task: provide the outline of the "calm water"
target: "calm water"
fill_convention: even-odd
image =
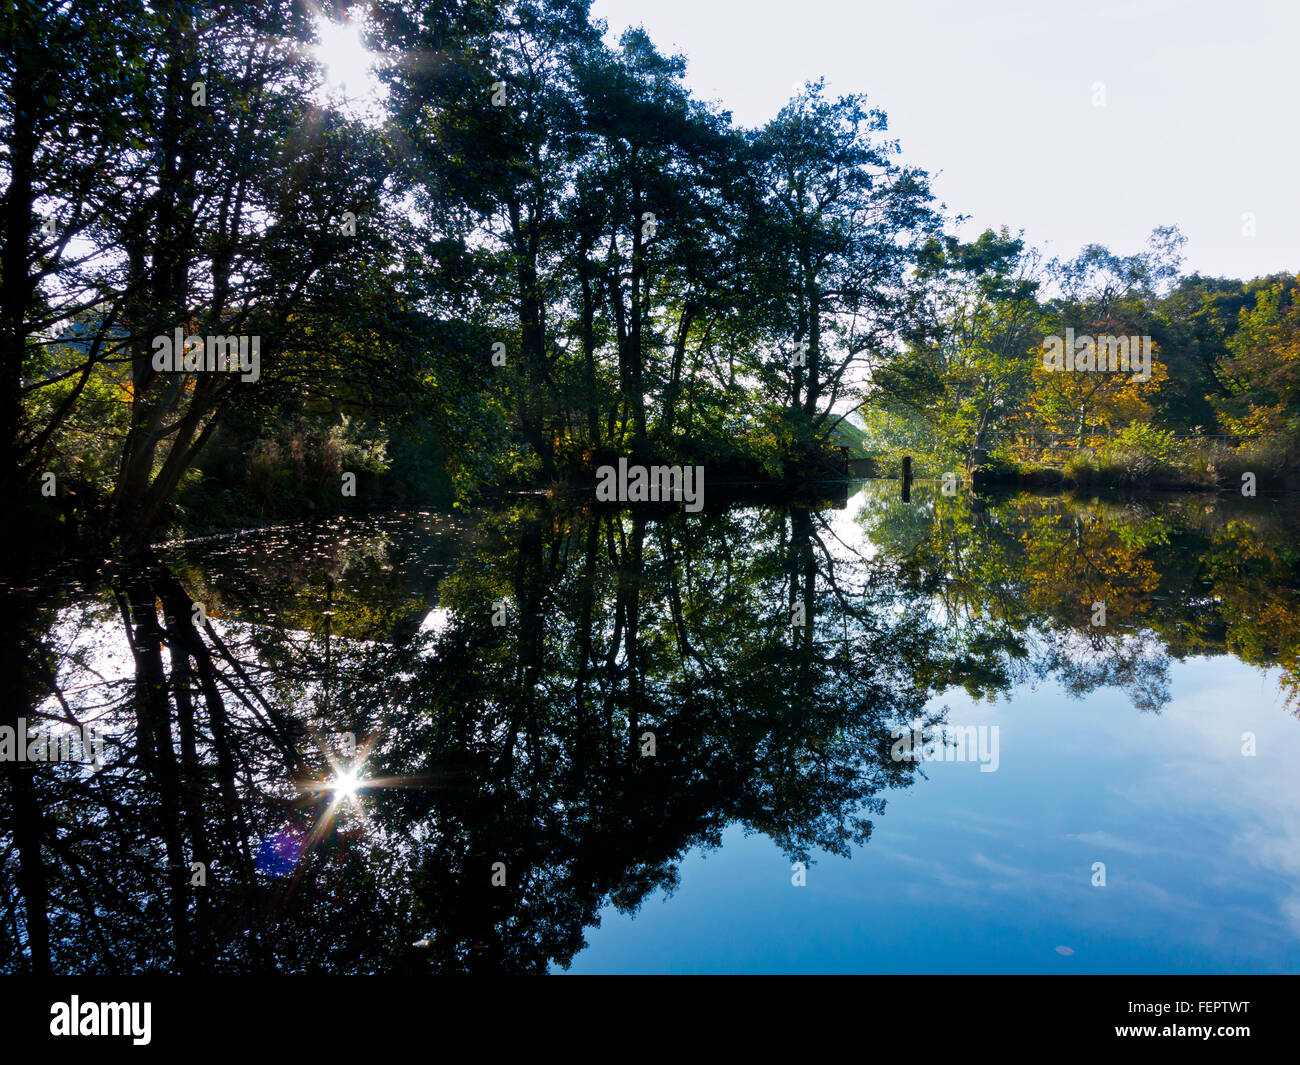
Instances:
[[[5,777],[4,895],[19,903],[0,935],[0,967],[13,972],[47,951],[55,971],[993,972],[1271,972],[1300,970],[1300,565],[1294,507],[1283,500],[1171,496],[1107,502],[1048,496],[948,500],[923,483],[903,505],[896,484],[874,482],[805,507],[738,501],[693,515],[669,508],[617,512],[523,496],[467,513],[390,515],[167,545],[150,566],[80,571],[8,589],[4,622],[26,672],[7,716],[90,721],[104,738],[103,769],[41,762]]]

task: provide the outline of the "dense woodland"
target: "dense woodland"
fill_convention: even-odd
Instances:
[[[931,194],[926,171],[904,164],[883,114],[860,95],[836,97],[810,82],[764,128],[746,129],[684,86],[685,57],[665,54],[635,28],[612,44],[583,0],[490,4],[467,0],[371,4],[364,37],[385,90],[381,108],[364,114],[322,91],[318,13],[296,0],[213,4],[13,3],[0,29],[0,433],[3,477],[47,543],[106,539],[130,551],[173,528],[221,528],[339,510],[470,499],[492,486],[589,484],[594,467],[616,455],[703,464],[710,476],[787,482],[842,470],[845,451],[890,471],[904,450],[929,474],[1235,487],[1243,470],[1284,482],[1296,449],[1300,324],[1293,276],[1240,280],[1182,275],[1178,230],[1156,228],[1147,248],[1126,255],[1093,245],[1069,261],[1048,260],[1007,228],[959,241],[955,215]],[[1042,338],[1065,329],[1153,338],[1151,377],[1043,371]],[[183,334],[260,337],[260,377],[155,370],[152,340]]]

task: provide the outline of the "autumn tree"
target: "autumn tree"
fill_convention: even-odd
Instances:
[[[1278,434],[1293,438],[1300,432],[1300,297],[1300,278],[1282,276],[1258,286],[1253,307],[1242,308],[1238,328],[1227,341],[1226,349],[1215,370],[1227,393],[1220,406],[1225,421],[1232,431],[1246,435]]]
[[[1101,338],[1136,338],[1140,345],[1149,334],[1150,307],[1155,298],[1164,292],[1176,277],[1184,238],[1176,229],[1167,227],[1154,230],[1144,251],[1121,257],[1098,245],[1087,246],[1072,260],[1052,263],[1058,296],[1049,302],[1046,323],[1058,337],[1092,338],[1096,367],[1111,360]],[[1158,348],[1151,342],[1150,364],[1145,375],[1134,370],[1060,370],[1050,366],[1047,354],[1035,369],[1034,413],[1048,432],[1071,437],[1078,448],[1086,445],[1090,431],[1121,428],[1130,422],[1148,420],[1152,410],[1151,401],[1169,374],[1160,361]],[[1050,337],[1044,337],[1045,354]]]

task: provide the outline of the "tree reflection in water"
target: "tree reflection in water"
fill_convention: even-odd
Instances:
[[[1197,501],[1126,507],[1031,496],[967,505],[918,487],[909,507],[872,488],[853,517],[877,550],[858,550],[827,505],[734,505],[692,516],[669,507],[616,511],[527,499],[465,519],[411,514],[178,546],[77,579],[10,581],[0,634],[11,678],[2,724],[45,718],[92,723],[108,737],[105,767],[3,762],[5,919],[0,934],[0,966],[9,971],[541,971],[570,962],[606,905],[633,911],[653,892],[676,887],[677,864],[690,849],[716,847],[731,824],[771,837],[793,862],[863,846],[890,790],[911,784],[916,764],[889,759],[892,734],[927,717],[932,696],[956,685],[989,697],[1019,682],[1055,676],[1074,694],[1119,684],[1142,710],[1157,711],[1168,697],[1168,658],[1226,651],[1295,679],[1296,560],[1283,522],[1243,518]],[[1093,602],[1107,602],[1106,628],[1089,624]]]

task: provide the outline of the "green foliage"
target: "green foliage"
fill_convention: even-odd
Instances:
[[[35,263],[35,273],[0,278],[0,432],[10,481],[58,468],[79,485],[81,505],[128,545],[140,546],[163,521],[209,522],[350,507],[325,486],[346,465],[357,467],[369,506],[586,477],[597,460],[617,454],[703,463],[737,478],[778,479],[825,470],[842,448],[894,470],[904,453],[931,469],[983,469],[986,477],[1068,468],[1081,480],[1216,479],[1223,466],[1190,474],[1168,438],[1224,430],[1239,437],[1296,436],[1300,384],[1295,279],[1178,278],[1182,236],[1164,227],[1131,256],[1090,244],[1071,260],[1047,262],[1007,227],[964,242],[946,233],[925,172],[902,164],[885,115],[858,93],[835,97],[814,79],[761,128],[747,129],[688,89],[684,57],[660,51],[642,28],[609,43],[586,2],[394,5],[369,27],[377,52],[440,57],[387,68],[388,109],[371,123],[319,101],[312,11],[288,0],[246,6],[56,6],[40,21],[24,6],[5,24],[0,126],[12,223],[0,231],[0,262]],[[1065,327],[1153,336],[1160,361],[1149,382],[1040,372],[1042,336]],[[150,338],[175,330],[261,337],[264,363],[257,384],[152,370]],[[1072,438],[1074,452],[1118,433],[1095,457],[1032,443],[1043,436]],[[206,70],[207,106],[175,95]],[[59,221],[53,241],[37,223],[47,213]]]
[[[1135,423],[1125,427],[1113,440],[1108,442],[1102,452],[1104,457],[1126,462],[1152,462],[1168,464],[1175,458],[1181,447],[1172,430],[1163,430],[1146,423]]]

